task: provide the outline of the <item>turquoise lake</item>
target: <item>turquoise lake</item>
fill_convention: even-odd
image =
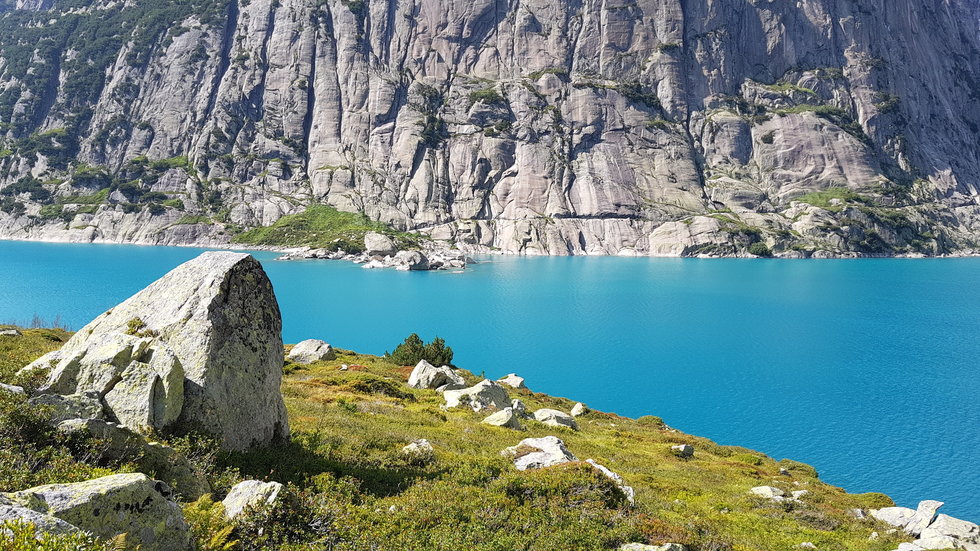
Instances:
[[[441,335],[456,352],[454,364],[495,379],[513,371],[525,377],[531,389],[582,401],[594,408],[629,416],[656,415],[682,431],[813,464],[825,480],[854,492],[882,491],[904,506],[926,498],[946,501],[943,513],[980,521],[980,334],[980,259],[894,259],[802,261],[552,257],[532,258],[492,257],[462,273],[417,273],[363,269],[351,263],[332,261],[274,261],[275,253],[256,253],[273,281],[283,314],[285,342],[319,337],[339,347],[381,354],[415,331],[427,340]],[[0,322],[27,322],[36,314],[50,321],[57,316],[76,329],[182,262],[196,256],[202,249],[0,242]]]

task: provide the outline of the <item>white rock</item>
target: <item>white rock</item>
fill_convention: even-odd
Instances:
[[[531,469],[544,468],[568,462],[577,460],[575,456],[566,448],[563,441],[553,436],[545,436],[547,437],[523,439],[517,446],[507,448],[500,453],[507,457],[512,457],[516,468],[521,471]]]
[[[661,545],[652,545],[637,543],[627,543],[621,545],[618,549],[618,551],[687,551],[687,549],[684,545],[673,543],[669,543]]]
[[[606,476],[615,482],[615,483],[623,492],[627,500],[631,505],[635,503],[635,490],[631,487],[627,485],[622,477],[604,466],[591,459],[587,459],[586,462],[590,464]]]
[[[37,487],[6,495],[10,501],[43,514],[53,516],[100,538],[110,538],[125,532],[144,551],[187,551],[191,546],[190,532],[179,505],[170,500],[170,490],[165,483],[153,480],[141,473],[113,475],[72,484],[54,484]]]
[[[516,389],[520,389],[527,388],[525,384],[525,379],[513,373],[511,373],[497,380],[497,382],[503,385],[509,386]]]
[[[816,545],[811,542],[803,542],[799,544],[795,547],[802,549],[817,549]]]
[[[500,411],[494,413],[485,418],[482,422],[489,425],[505,427],[515,429],[522,429],[518,415],[514,411],[512,407],[507,407]]]
[[[258,510],[273,505],[278,498],[284,486],[277,482],[266,482],[255,480],[246,480],[235,485],[222,502],[224,506],[226,519],[232,520],[248,510]]]
[[[792,499],[796,500],[800,500],[803,497],[807,496],[810,492],[807,490],[797,490],[791,492]]]
[[[948,536],[936,536],[928,538],[919,538],[913,543],[926,550],[952,549],[957,548],[957,540]]]
[[[12,337],[21,336],[20,331],[14,328],[8,328],[4,329],[0,329],[0,336],[7,336]]]
[[[688,458],[693,457],[695,450],[693,446],[686,444],[676,445],[670,447],[677,455],[681,457]]]
[[[904,528],[905,532],[910,535],[917,536],[931,524],[936,517],[937,511],[943,504],[943,502],[932,500],[924,500],[919,503],[915,512]]]
[[[871,516],[891,526],[898,527],[905,527],[914,516],[916,511],[905,507],[887,507],[885,508],[870,511]]]
[[[574,418],[569,414],[553,409],[544,408],[535,411],[533,415],[536,420],[548,426],[570,428],[574,430],[578,430],[577,424]]]
[[[130,298],[101,315],[77,332],[58,352],[44,356],[26,369],[52,369],[44,393],[70,394],[92,391],[105,398],[122,381],[129,397],[114,396],[105,401],[126,406],[115,417],[134,428],[147,422],[159,430],[175,420],[217,437],[225,449],[242,450],[288,437],[288,421],[280,390],[283,356],[280,313],[271,285],[260,264],[248,254],[209,251],[181,265]],[[178,367],[183,370],[183,384],[174,384]],[[144,398],[151,401],[138,408],[131,401]],[[123,419],[134,411],[138,418]],[[134,362],[146,364],[129,369]]]
[[[573,417],[577,417],[586,414],[589,410],[583,403],[579,402],[572,407],[571,412],[570,412]]]
[[[24,389],[19,386],[11,385],[0,383],[0,392],[17,395],[25,395],[26,393]]]
[[[785,496],[785,492],[778,488],[770,486],[761,486],[757,487],[752,487],[749,492],[757,496],[769,499],[781,498]]]
[[[970,522],[954,518],[944,514],[939,514],[933,522],[925,529],[921,532],[921,538],[925,539],[943,536],[947,536],[955,538],[964,542],[975,543],[980,543],[980,529],[977,524]]]
[[[402,453],[406,455],[412,456],[417,459],[430,459],[434,453],[433,447],[427,439],[419,439],[410,443],[402,448]]]
[[[475,411],[479,411],[490,408],[501,410],[510,406],[511,403],[506,391],[496,382],[486,379],[471,387],[457,390],[448,390],[442,393],[446,401],[445,408],[452,408],[467,405]]]
[[[328,361],[336,359],[336,354],[331,345],[321,340],[315,339],[307,339],[296,344],[291,350],[287,357],[290,362],[301,364],[308,364],[320,361]]]
[[[424,359],[419,361],[411,373],[408,379],[408,385],[413,388],[422,389],[435,389],[447,385],[462,385],[465,389],[465,379],[452,368],[448,366],[435,367]]]

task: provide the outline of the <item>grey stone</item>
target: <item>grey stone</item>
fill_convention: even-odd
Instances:
[[[502,410],[496,412],[485,418],[482,422],[490,425],[510,428],[515,429],[522,429],[519,416],[516,414],[512,407],[507,407]]]
[[[396,269],[408,271],[423,271],[429,269],[429,259],[420,251],[411,250],[409,251],[401,251],[396,254],[393,260]]]
[[[408,385],[413,388],[424,389],[435,389],[449,385],[458,385],[465,389],[465,382],[464,378],[449,366],[445,366],[435,367],[424,359],[419,361],[411,373],[408,380]],[[442,390],[449,390],[447,387]]]
[[[178,421],[219,438],[224,448],[241,451],[252,446],[268,444],[288,436],[288,421],[280,390],[283,356],[280,314],[272,287],[260,264],[249,255],[229,252],[207,252],[180,266],[79,330],[57,353],[40,358],[30,369],[52,369],[44,393],[65,394],[92,392],[104,398],[110,415],[138,431],[148,426],[158,430]],[[77,417],[93,417],[97,415],[73,415]]]
[[[39,513],[57,518],[101,538],[109,538],[125,533],[145,551],[188,551],[191,547],[190,531],[179,506],[169,499],[170,490],[164,483],[152,480],[143,473],[113,475],[72,484],[54,484],[41,486],[5,495],[10,501]]]
[[[553,409],[544,408],[535,411],[533,415],[536,420],[544,424],[555,427],[560,427],[569,428],[574,430],[578,430],[578,426],[574,418],[569,414]]]
[[[887,507],[885,508],[870,511],[871,516],[893,527],[904,528],[912,519],[917,511],[904,507]]]
[[[331,345],[321,340],[315,339],[309,339],[297,343],[291,350],[287,357],[288,360],[294,363],[305,364],[321,361],[327,361],[336,359],[336,354]]]
[[[42,394],[31,397],[28,402],[33,405],[49,408],[51,423],[57,424],[64,420],[78,418],[103,418],[104,410],[98,394],[93,392],[86,393],[65,395],[49,394]]]
[[[374,255],[387,256],[396,254],[397,248],[393,240],[386,235],[375,232],[366,232],[364,239],[365,253],[372,256]]]
[[[519,416],[523,418],[530,418],[526,405],[519,399],[514,399],[511,403],[511,407],[515,413]]]
[[[266,482],[255,480],[246,480],[235,485],[222,502],[224,506],[226,519],[232,520],[250,510],[254,511],[271,506],[275,503],[283,489],[283,485],[277,482]]]
[[[944,536],[948,536],[964,542],[973,543],[980,543],[980,529],[977,524],[970,522],[954,518],[944,514],[939,514],[931,524],[921,532],[921,538],[926,539],[934,538]]]
[[[11,385],[0,383],[0,392],[17,395],[26,395],[25,390],[19,386]]]
[[[563,441],[554,436],[546,436],[539,438],[528,438],[523,440],[516,446],[507,448],[500,453],[504,456],[512,458],[517,469],[521,471],[532,469],[544,468],[572,461],[578,460],[565,446]]]
[[[661,545],[652,545],[637,543],[626,543],[628,544],[623,544],[617,549],[620,551],[687,551],[687,547],[683,545],[674,543],[669,543]]]
[[[932,500],[924,500],[919,503],[915,512],[904,527],[905,532],[910,535],[917,536],[931,524],[936,517],[937,511],[943,504],[943,502]]]
[[[596,469],[609,478],[614,481],[617,486],[622,490],[629,504],[635,504],[635,490],[626,484],[623,478],[609,469],[592,459],[587,459],[586,462],[593,466]]]
[[[457,390],[448,390],[443,393],[446,408],[452,408],[467,405],[475,411],[480,411],[490,408],[501,410],[510,406],[511,402],[506,392],[500,385],[493,381],[485,379],[473,386]]]
[[[411,457],[414,459],[425,461],[431,460],[434,454],[434,450],[430,442],[426,439],[419,439],[410,443],[402,448],[402,453]]]
[[[3,329],[0,329],[0,336],[4,336],[13,337],[21,336],[21,332],[15,328],[7,328]]]
[[[750,493],[757,496],[769,499],[783,498],[785,496],[785,492],[778,488],[770,486],[758,486],[750,489]]]
[[[686,444],[681,444],[677,445],[671,446],[671,448],[677,455],[681,457],[688,458],[693,457],[695,450],[693,446]]]
[[[589,410],[583,403],[579,402],[571,408],[570,414],[574,417],[578,417],[583,415],[589,412]]]
[[[0,523],[11,521],[18,521],[33,524],[39,531],[56,534],[68,534],[81,532],[78,528],[66,522],[48,514],[38,512],[15,503],[4,496],[0,494]]]

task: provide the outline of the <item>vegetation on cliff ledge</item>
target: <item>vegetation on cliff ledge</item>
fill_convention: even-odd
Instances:
[[[363,251],[364,235],[371,231],[387,234],[394,239],[399,248],[418,248],[419,236],[395,231],[381,222],[373,221],[362,214],[339,211],[335,208],[327,205],[311,205],[304,211],[297,214],[284,216],[270,226],[256,228],[233,237],[233,243],[253,245],[325,248],[355,254]]]
[[[895,548],[902,535],[888,533],[874,521],[851,518],[848,509],[890,506],[892,501],[882,494],[852,495],[820,481],[814,468],[788,460],[778,461],[748,449],[725,446],[672,429],[655,417],[627,418],[594,410],[578,417],[579,432],[549,427],[528,418],[522,431],[482,424],[485,414],[462,408],[444,410],[439,392],[409,388],[405,383],[411,369],[380,358],[338,349],[337,359],[306,365],[285,364],[283,389],[294,437],[289,445],[245,453],[221,454],[205,440],[190,436],[169,440],[209,477],[215,495],[183,506],[202,550],[312,549],[331,550],[498,550],[615,549],[624,542],[683,543],[692,551],[786,550],[808,541],[822,550],[886,551]],[[76,479],[76,469],[107,471],[132,469],[133,465],[101,463],[98,441],[63,442],[21,398],[6,396],[0,415],[0,492],[15,491],[35,482]],[[621,475],[637,492],[633,506],[613,482],[582,461],[521,473],[499,452],[525,438],[557,435],[579,459],[592,458]],[[240,478],[275,480],[286,484],[286,497],[272,508],[227,525],[220,513],[220,498]],[[67,333],[45,330],[23,330],[23,336],[0,336],[0,382],[17,382],[12,370],[46,351],[59,348]],[[525,389],[507,389],[512,398],[520,398],[530,410],[546,407],[569,411],[574,402]],[[762,485],[810,492],[798,501],[778,502],[750,495],[749,488]],[[407,455],[401,447],[423,437],[435,448],[431,455]],[[681,457],[670,448],[680,443],[694,446],[694,457]],[[461,370],[469,384],[480,379]],[[882,532],[880,539],[868,541],[872,531]]]

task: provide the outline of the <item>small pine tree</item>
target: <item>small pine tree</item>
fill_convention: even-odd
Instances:
[[[423,357],[430,363],[435,366],[451,365],[453,356],[453,350],[449,347],[445,347],[445,342],[442,338],[436,337],[433,341],[425,346]]]
[[[445,340],[437,337],[430,343],[426,344],[417,334],[413,333],[403,343],[398,345],[392,353],[385,355],[389,360],[398,365],[415,365],[423,359],[435,366],[451,365],[453,356],[452,348],[445,346]]]

